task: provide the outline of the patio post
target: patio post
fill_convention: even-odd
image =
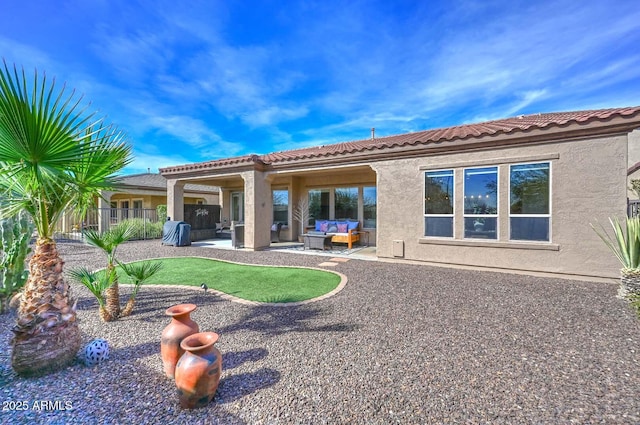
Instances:
[[[173,221],[184,221],[184,183],[176,179],[167,179],[167,216]]]
[[[245,215],[245,247],[255,250],[259,250],[270,246],[271,224],[272,224],[273,212],[270,181],[266,177],[264,172],[256,171],[242,172],[245,188],[245,203],[244,207]]]
[[[108,230],[110,227],[110,212],[111,208],[110,199],[114,192],[106,191],[102,191],[101,195],[98,199],[98,232],[101,234]]]

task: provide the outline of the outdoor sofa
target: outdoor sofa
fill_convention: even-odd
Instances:
[[[319,234],[332,234],[331,243],[345,243],[348,245],[348,249],[352,249],[353,242],[356,242],[360,240],[360,233],[358,232],[359,224],[358,220],[352,220],[349,219],[345,220],[316,220],[314,230],[308,232],[308,233]]]

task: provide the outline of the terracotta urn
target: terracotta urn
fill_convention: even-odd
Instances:
[[[190,313],[198,307],[194,304],[179,304],[169,308],[164,312],[172,318],[168,326],[163,330],[161,338],[161,353],[165,374],[170,378],[174,378],[174,373],[177,362],[184,352],[180,345],[184,338],[199,332],[199,325],[190,318]]]
[[[179,360],[175,370],[175,380],[181,408],[197,408],[206,406],[213,398],[218,387],[222,369],[222,356],[220,352],[214,345],[219,340],[219,334],[212,332],[204,332],[191,335],[182,341],[181,346],[185,352]]]

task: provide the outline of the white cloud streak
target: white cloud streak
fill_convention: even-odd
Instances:
[[[235,26],[251,27],[251,23],[238,20],[239,3],[194,1],[188,7],[165,0],[131,3],[117,0],[101,3],[92,34],[88,34],[92,57],[68,63],[51,56],[44,50],[0,34],[0,51],[10,57],[25,58],[48,69],[61,70],[134,137],[150,159],[155,139],[185,153],[157,157],[189,162],[255,152],[262,153],[312,144],[366,138],[372,126],[381,135],[421,130],[427,128],[569,107],[577,109],[637,103],[640,75],[640,54],[635,53],[639,35],[640,10],[632,1],[619,1],[615,8],[605,3],[582,4],[567,0],[501,3],[467,1],[447,2],[412,2],[401,7],[392,3],[346,2],[292,3],[272,8],[264,19],[278,35],[256,29],[249,40]],[[632,82],[628,91],[611,89]],[[101,68],[85,65],[98,58]],[[73,1],[63,10],[73,14]]]

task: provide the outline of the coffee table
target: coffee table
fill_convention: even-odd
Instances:
[[[331,241],[333,234],[303,234],[304,245],[304,249],[320,249],[324,250],[333,248]]]

